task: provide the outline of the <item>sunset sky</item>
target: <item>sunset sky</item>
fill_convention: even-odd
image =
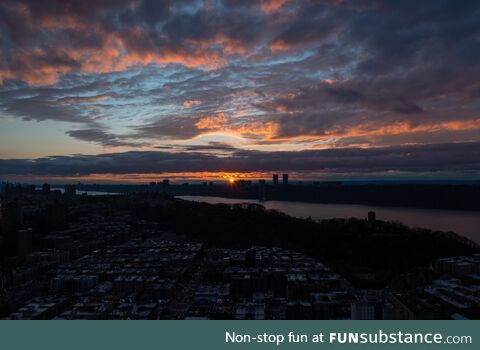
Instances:
[[[480,0],[445,1],[253,0],[172,1],[134,0],[44,0],[18,1],[0,0],[0,180],[29,180],[144,181],[166,176],[179,179],[240,177],[257,178],[269,176],[273,172],[291,172],[297,179],[354,178],[480,179]]]

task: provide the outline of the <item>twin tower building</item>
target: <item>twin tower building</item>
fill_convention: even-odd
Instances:
[[[282,184],[284,185],[288,185],[289,178],[288,174],[282,174]],[[279,185],[279,175],[277,174],[273,174],[272,181],[274,186],[275,185]]]

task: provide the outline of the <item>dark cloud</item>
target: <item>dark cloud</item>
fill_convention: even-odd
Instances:
[[[94,89],[101,89],[105,91],[109,85],[101,82],[91,83],[87,81],[72,87],[67,85],[55,87],[30,87],[24,84],[18,84],[10,83],[5,85],[4,90],[0,89],[0,110],[6,115],[14,116],[25,120],[44,121],[49,120],[79,124],[84,124],[90,126],[98,126],[97,119],[101,116],[102,112],[99,108],[99,104],[105,104],[112,96],[108,94],[96,94]]]
[[[356,90],[348,85],[352,85],[348,83],[325,83],[312,87],[301,89],[296,95],[291,98],[281,98],[276,101],[277,106],[283,106],[290,110],[302,110],[316,108],[320,108],[327,103],[331,102],[343,105],[348,104],[357,104],[375,110],[384,110],[404,114],[409,114],[422,113],[423,109],[414,103],[401,96],[395,96],[389,95],[383,96],[379,93],[367,95],[369,91],[361,90]]]
[[[195,125],[199,119],[198,117],[186,115],[188,116],[171,116],[163,117],[156,121],[138,128],[137,136],[146,138],[162,140],[163,139],[189,139],[195,137],[200,133],[199,129]]]
[[[59,156],[27,160],[0,160],[0,175],[37,176],[87,176],[91,174],[117,174],[142,173],[224,171],[316,171],[332,173],[417,172],[436,172],[441,171],[480,172],[480,143],[455,143],[364,149],[347,148],[343,149],[312,150],[293,152],[266,152],[238,150],[228,157],[223,157],[194,152],[173,153],[169,152],[138,151],[92,155]]]
[[[167,150],[197,152],[210,152],[214,151],[216,153],[233,153],[239,149],[229,144],[223,142],[219,142],[211,141],[206,144],[178,145],[168,145],[156,146],[155,148],[163,150]]]
[[[130,142],[124,139],[126,138],[121,136],[111,134],[100,129],[84,129],[80,130],[72,130],[67,132],[68,135],[74,138],[85,141],[95,142],[108,147],[130,146],[142,146],[143,144],[139,142]]]

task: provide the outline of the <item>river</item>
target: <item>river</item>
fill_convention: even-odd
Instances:
[[[410,227],[416,227],[442,231],[452,231],[464,236],[475,242],[480,244],[480,211],[460,211],[396,207],[381,207],[365,205],[341,204],[332,204],[297,202],[281,201],[268,201],[261,203],[255,200],[226,198],[220,197],[196,196],[178,196],[177,198],[214,204],[223,203],[227,204],[248,203],[262,204],[267,209],[274,209],[291,216],[305,218],[309,216],[314,219],[346,218],[351,217],[362,218],[366,218],[369,211],[375,211],[377,219],[387,221],[398,221]]]

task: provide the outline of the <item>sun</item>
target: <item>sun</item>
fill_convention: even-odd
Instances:
[[[233,184],[235,181],[236,180],[232,177],[230,177],[228,181],[229,181],[230,184]]]

